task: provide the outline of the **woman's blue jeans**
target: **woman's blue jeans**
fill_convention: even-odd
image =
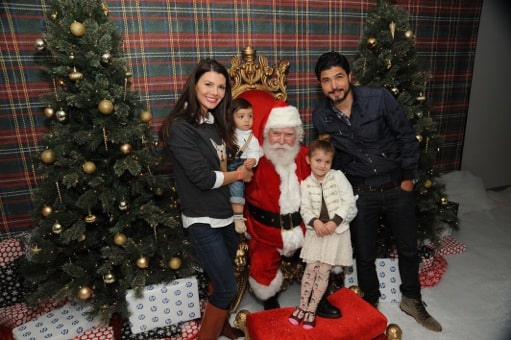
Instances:
[[[357,202],[358,214],[351,224],[350,231],[351,231],[357,268],[357,277],[359,286],[364,293],[364,299],[373,304],[377,303],[380,296],[378,280],[375,263],[377,252],[378,227],[380,222],[380,216],[384,217],[385,227],[391,228],[397,246],[399,271],[402,283],[400,289],[403,295],[410,298],[421,299],[420,284],[418,275],[419,265],[417,238],[416,200],[414,192],[408,192],[401,190],[399,186],[392,189],[381,191],[366,191],[354,192],[359,195]]]
[[[236,295],[237,289],[237,283],[234,272],[234,259],[239,241],[239,236],[234,229],[234,223],[222,228],[211,228],[209,224],[202,224],[198,223],[192,225],[187,228],[192,245],[206,274],[214,289],[212,294],[209,298],[209,302],[216,307],[225,310],[229,309],[232,302]]]

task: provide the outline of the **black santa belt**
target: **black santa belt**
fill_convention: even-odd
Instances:
[[[261,209],[248,203],[247,202],[247,207],[250,213],[254,219],[263,224],[269,226],[277,228],[286,230],[290,230],[297,226],[301,224],[302,220],[301,216],[299,211],[291,213],[285,214],[278,214]]]

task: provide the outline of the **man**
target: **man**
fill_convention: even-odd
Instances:
[[[298,110],[282,101],[278,101],[248,92],[246,99],[251,102],[254,113],[254,121],[253,128],[254,134],[262,144],[264,155],[255,169],[252,181],[245,186],[245,214],[248,237],[250,262],[249,271],[249,283],[256,297],[263,301],[265,310],[279,308],[278,296],[283,280],[283,274],[280,268],[282,256],[290,257],[302,246],[305,228],[300,215],[300,182],[310,174],[310,168],[306,161],[307,148],[301,144],[304,134],[303,125]],[[317,315],[327,317],[340,317],[340,311],[323,298],[318,306]]]
[[[351,85],[352,77],[348,60],[342,55],[336,52],[329,52],[322,55],[316,63],[315,72],[325,98],[312,113],[313,126],[318,134],[330,134],[336,150],[333,168],[344,171],[358,197],[357,203],[358,215],[351,223],[351,230],[356,261],[358,282],[366,301],[377,306],[380,295],[378,279],[375,266],[377,243],[377,231],[379,218],[384,214],[396,240],[399,259],[399,269],[402,282],[400,288],[402,295],[400,307],[404,312],[412,316],[423,326],[434,331],[441,331],[442,327],[426,310],[421,297],[419,277],[419,260],[417,246],[417,223],[414,190],[414,183],[418,176],[419,146],[414,130],[405,113],[387,89],[362,86],[355,87]]]

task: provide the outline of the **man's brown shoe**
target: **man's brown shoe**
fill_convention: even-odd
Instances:
[[[403,296],[400,305],[400,309],[411,316],[415,318],[417,322],[426,328],[433,331],[438,332],[442,331],[442,327],[438,321],[436,320],[426,311],[424,302],[420,300],[410,298]]]

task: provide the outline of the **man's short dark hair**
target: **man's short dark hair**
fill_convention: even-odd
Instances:
[[[320,79],[321,72],[337,66],[342,68],[348,75],[350,72],[350,67],[349,62],[345,56],[339,53],[334,51],[330,51],[325,53],[319,57],[315,67],[315,73],[318,80]]]

